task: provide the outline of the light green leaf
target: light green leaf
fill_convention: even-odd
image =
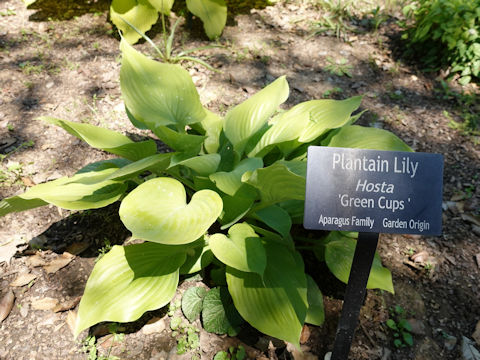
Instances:
[[[309,114],[309,122],[306,127],[302,132],[298,140],[303,143],[311,142],[330,129],[340,128],[349,122],[350,116],[360,105],[362,99],[361,95],[344,100],[315,100],[322,103],[316,103],[310,111]]]
[[[359,107],[362,98],[358,96],[343,100],[332,100],[328,99],[308,101],[295,106],[288,111],[278,115],[271,121],[272,125],[265,133],[252,151],[248,155],[249,157],[256,156],[263,156],[269,146],[297,140],[298,144],[311,142],[329,130],[341,127],[349,122],[351,113]]]
[[[147,130],[149,129],[147,125],[140,121],[134,118],[134,117],[125,105],[125,110],[128,118],[132,124],[133,125],[137,128],[143,130]]]
[[[188,72],[178,65],[161,63],[150,59],[138,52],[126,42],[122,41],[120,47],[123,55],[120,76],[120,84],[125,104],[135,119],[145,124],[154,132],[158,126],[175,125],[179,131],[184,132],[185,126],[200,121],[206,116],[200,101],[198,93]]]
[[[179,276],[178,269],[185,260],[184,248],[179,247],[162,245],[151,243],[145,243],[127,246],[115,246],[97,262],[87,282],[84,294],[81,300],[77,317],[75,332],[75,337],[83,330],[97,323],[104,321],[129,322],[138,319],[144,312],[160,308],[168,303],[175,293],[178,283]]]
[[[328,267],[333,274],[341,281],[348,284],[348,280],[352,263],[357,240],[343,236],[340,240],[329,241],[325,246],[325,260]],[[372,266],[367,285],[367,289],[378,288],[394,293],[392,279],[390,271],[382,266],[380,257],[376,253]]]
[[[227,15],[227,7],[224,0],[186,0],[186,4],[189,11],[202,20],[204,26],[205,32],[210,39],[214,39],[220,36],[226,23]]]
[[[223,334],[230,333],[231,329],[240,325],[243,321],[236,310],[233,304],[232,299],[225,287],[217,287],[209,291],[204,298],[203,302],[202,319],[204,329],[209,332],[219,334]]]
[[[266,243],[267,265],[263,279],[257,273],[246,273],[227,266],[226,276],[229,290],[235,305],[241,316],[254,327],[264,333],[291,343],[299,347],[299,341],[307,310],[307,283],[301,259],[281,245]]]
[[[99,171],[110,168],[114,168],[118,169],[127,165],[131,163],[129,160],[121,158],[112,158],[114,159],[103,160],[91,163],[85,166],[76,172],[76,174],[86,173],[90,172]]]
[[[210,175],[210,179],[215,183],[218,189],[229,195],[234,196],[237,191],[243,184],[241,179],[244,173],[248,171],[253,171],[259,168],[263,167],[263,163],[262,159],[258,158],[248,158],[242,160],[235,168],[233,171],[227,172],[218,172],[214,174]]]
[[[134,237],[164,244],[185,244],[193,242],[205,233],[216,220],[222,211],[222,200],[216,192],[209,190],[202,190],[195,193],[192,197],[189,204],[186,203],[186,195],[184,187],[180,182],[171,178],[154,178],[140,185],[123,199],[119,212],[121,219],[127,228],[132,232]]]
[[[259,190],[262,202],[272,204],[283,201],[290,200],[304,200],[305,194],[305,186],[306,182],[305,178],[292,172],[283,164],[276,163],[268,167],[255,170],[252,174],[245,173],[241,180],[253,186]]]
[[[48,205],[48,203],[40,199],[24,199],[19,196],[15,196],[7,198],[0,200],[0,217],[4,216],[12,212],[19,212],[32,209],[41,206]]]
[[[147,0],[112,0],[110,8],[110,18],[117,28],[121,30],[123,38],[130,44],[136,43],[142,36],[138,33],[123,20],[124,19],[130,23],[143,33],[145,33],[157,22],[158,16],[158,12],[151,6]]]
[[[289,170],[295,174],[305,178],[306,177],[307,163],[306,161],[298,160],[290,160],[288,161],[282,160],[275,162],[282,165],[285,165]]]
[[[124,135],[111,130],[88,124],[79,123],[58,119],[51,117],[40,117],[39,119],[61,127],[71,134],[84,141],[94,148],[98,148],[134,161],[152,155],[156,153],[156,147],[155,142],[151,140],[140,142],[134,142]]]
[[[230,359],[227,352],[225,351],[220,351],[216,353],[213,359],[214,360],[228,360]]]
[[[290,216],[287,211],[276,205],[273,205],[262,209],[255,212],[255,217],[276,231],[284,237],[288,237],[289,236],[292,223]]]
[[[237,192],[234,196],[226,195],[222,196],[223,206],[223,211],[221,215],[222,230],[226,229],[237,222],[246,215],[253,205],[257,197],[257,192],[254,188],[247,184],[244,184]]]
[[[123,180],[131,178],[136,176],[147,170],[154,168],[157,172],[161,169],[167,169],[170,163],[172,153],[163,153],[161,154],[157,154],[150,156],[129,164],[114,172],[107,178],[110,180]]]
[[[173,5],[174,1],[175,0],[148,0],[149,3],[158,10],[158,12],[162,13],[168,16],[169,14],[170,16],[170,11]]]
[[[201,270],[210,264],[213,260],[214,256],[209,246],[205,244],[205,242],[202,237],[201,241],[203,245],[190,248],[187,252],[187,257],[185,262],[180,269],[180,274],[184,275],[188,274],[192,274]],[[192,242],[192,246],[196,245]]]
[[[203,176],[208,176],[216,171],[220,162],[221,158],[219,154],[208,154],[204,155],[194,156],[193,157],[188,154],[177,154],[172,157],[171,164],[169,168],[176,166],[181,165],[185,166],[195,171],[198,175]]]
[[[116,168],[108,168],[103,170],[83,173],[79,173],[71,177],[63,177],[56,180],[34,186],[30,188],[23,194],[19,195],[22,199],[29,200],[40,199],[44,201],[66,209],[77,210],[98,208],[106,206],[118,200],[122,195],[126,191],[127,187],[124,183],[112,180],[107,180],[110,175],[116,171]]]
[[[232,225],[228,232],[228,237],[220,233],[211,235],[209,239],[209,245],[214,255],[223,263],[236,269],[246,272],[256,272],[262,277],[266,266],[266,257],[265,250],[260,238],[250,226],[246,223]]]
[[[207,189],[215,191],[217,191],[217,188],[216,188],[214,183],[207,177],[199,176],[194,176],[193,179],[194,185],[194,189],[197,191]]]
[[[228,112],[225,119],[224,130],[227,137],[233,145],[236,152],[241,154],[249,138],[259,130],[261,129],[268,119],[288,97],[289,89],[285,76],[282,76],[254,95]]]
[[[367,149],[384,150],[397,151],[412,151],[412,149],[401,140],[397,136],[390,132],[382,129],[368,127],[364,127],[356,125],[352,125],[350,126],[346,126],[329,139],[328,143],[322,144],[331,147],[341,147]]]
[[[187,254],[187,259],[180,269],[180,274],[185,275],[193,274],[200,271],[205,268],[213,262],[214,256],[209,247],[202,248],[195,248],[195,255],[191,256]]]
[[[185,291],[182,297],[181,308],[182,306],[182,311],[186,318],[191,322],[195,321],[199,316],[202,310],[203,306],[203,300],[208,291],[202,287],[191,287]]]
[[[318,286],[311,276],[306,275],[307,279],[307,290],[308,308],[306,317],[305,322],[314,325],[318,326],[322,325],[325,319],[323,300],[323,296]]]
[[[467,76],[462,76],[458,81],[459,84],[463,86],[467,85],[471,81],[472,77],[469,75],[465,75]]]
[[[200,152],[201,146],[204,140],[205,140],[205,136],[188,134],[186,133],[181,133],[171,129],[165,126],[157,126],[154,131],[158,138],[171,148],[179,152],[190,152],[196,154]]]
[[[201,124],[205,131],[207,136],[204,143],[204,146],[207,153],[215,153],[218,151],[220,139],[220,134],[223,127],[223,120],[221,117],[205,108],[206,116],[202,119]]]

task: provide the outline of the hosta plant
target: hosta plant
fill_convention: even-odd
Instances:
[[[121,30],[124,38],[132,44],[138,41],[141,36],[128,25],[124,20],[126,20],[144,33],[149,30],[157,21],[160,14],[169,16],[175,0],[112,0],[110,8],[110,18],[117,28]],[[186,6],[190,12],[201,19],[203,23],[205,32],[211,40],[220,36],[226,23],[227,15],[227,6],[224,0],[186,0]]]
[[[141,37],[128,23],[132,24],[143,33],[147,32],[158,20],[159,14],[168,16],[174,5],[175,0],[112,0],[110,7],[110,19],[115,26],[122,31],[123,37],[131,44],[136,43]],[[186,9],[201,20],[206,34],[210,39],[214,39],[220,36],[225,26],[227,18],[227,6],[232,8],[233,11],[256,7],[264,7],[271,4],[274,0],[177,0],[176,7],[182,12]],[[23,0],[26,6],[33,4],[37,0]]]
[[[361,96],[342,100],[314,100],[301,103],[286,111],[279,108],[290,94],[286,77],[280,77],[253,96],[229,110],[224,118],[203,107],[189,73],[177,65],[156,62],[139,53],[126,42],[122,40],[121,88],[128,116],[136,127],[149,130],[174,151],[159,154],[154,140],[134,142],[124,135],[92,125],[51,118],[42,119],[57,125],[96,148],[115,154],[118,158],[89,164],[74,175],[31,187],[23,194],[0,201],[0,215],[50,204],[73,210],[99,208],[120,200],[120,219],[131,232],[137,244],[114,247],[97,262],[89,278],[79,307],[75,335],[101,321],[129,322],[138,319],[144,312],[162,307],[172,300],[181,275],[191,274],[208,268],[222,275],[234,305],[243,319],[262,332],[297,345],[304,322],[320,325],[324,320],[322,294],[314,279],[307,275],[301,254],[296,249],[299,238],[294,227],[302,222],[305,192],[306,150],[311,145],[409,151],[409,147],[394,135],[384,130],[353,125],[358,115],[351,116],[360,106]],[[332,232],[311,248],[340,280],[347,282],[356,241],[355,234]],[[376,256],[367,287],[393,291],[390,273]]]

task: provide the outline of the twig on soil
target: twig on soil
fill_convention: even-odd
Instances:
[[[377,344],[376,343],[371,336],[370,336],[362,323],[360,323],[360,326],[363,332],[370,342],[373,347],[377,347]]]
[[[0,274],[0,279],[4,277],[6,277],[10,275],[15,274],[19,272],[19,270],[13,270],[11,271],[10,271],[4,274]]]

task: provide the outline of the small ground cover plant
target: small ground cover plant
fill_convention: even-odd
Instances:
[[[412,329],[411,324],[405,319],[406,312],[401,306],[397,305],[389,311],[391,316],[386,322],[386,325],[390,328],[394,337],[393,343],[395,347],[399,348],[409,346],[409,347],[413,346],[413,338],[411,333]]]
[[[164,307],[174,296],[181,276],[197,273],[208,266],[220,286],[205,293],[196,289],[190,304],[196,310],[189,313],[193,318],[200,311],[205,328],[234,334],[237,323],[233,314],[264,333],[299,346],[300,336],[304,322],[320,326],[324,320],[322,293],[315,281],[306,273],[303,259],[297,248],[297,242],[305,243],[293,229],[303,221],[307,147],[313,145],[404,151],[412,150],[392,133],[381,129],[363,127],[352,124],[361,114],[353,115],[362,102],[359,96],[343,100],[321,99],[300,103],[286,111],[279,107],[289,96],[289,85],[283,75],[248,99],[229,110],[224,118],[204,108],[189,73],[178,65],[155,62],[137,51],[123,39],[121,43],[122,59],[120,77],[121,90],[129,119],[138,129],[147,129],[173,150],[167,153],[158,153],[154,139],[135,142],[124,135],[101,127],[49,117],[40,118],[62,128],[95,148],[112,153],[118,157],[86,165],[75,174],[31,187],[23,194],[0,201],[0,216],[49,204],[72,210],[96,209],[121,200],[119,216],[136,241],[134,245],[114,246],[96,263],[87,283],[78,311],[75,335],[102,321],[127,322],[137,320],[144,312]],[[355,233],[331,232],[322,239],[310,239],[316,257],[325,262],[334,276],[347,283],[357,237]],[[391,275],[376,255],[367,287],[393,291]]]
[[[409,54],[419,59],[429,70],[437,70],[443,67],[450,67],[450,72],[460,74],[459,83],[465,85],[474,79],[478,80],[480,72],[480,0],[417,0],[404,7],[404,14],[413,17],[414,22],[403,34]]]

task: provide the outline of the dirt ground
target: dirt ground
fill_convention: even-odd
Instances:
[[[231,19],[218,43],[223,46],[194,53],[220,71],[216,73],[194,64],[184,64],[192,76],[204,104],[213,111],[223,113],[281,75],[287,76],[292,91],[286,107],[308,100],[325,97],[342,98],[363,94],[362,109],[368,109],[359,122],[393,131],[416,151],[440,153],[445,156],[443,235],[438,237],[382,235],[378,251],[394,277],[395,295],[369,290],[351,351],[350,359],[461,359],[462,336],[480,341],[480,306],[480,152],[478,136],[463,134],[449,126],[450,120],[461,121],[462,108],[441,88],[437,74],[425,74],[401,59],[400,30],[396,23],[397,10],[391,9],[389,18],[376,30],[360,19],[349,21],[358,31],[337,37],[333,34],[313,35],[312,26],[323,14],[310,1],[278,1],[276,5]],[[40,116],[51,116],[103,126],[137,138],[146,135],[130,124],[125,114],[119,86],[119,43],[108,17],[108,1],[65,1],[61,11],[68,19],[60,18],[39,0],[40,8],[27,10],[21,0],[1,0],[0,5],[0,155],[0,198],[11,196],[33,185],[73,173],[90,162],[107,158],[108,154],[92,149],[62,130],[35,120]],[[84,345],[85,331],[77,340],[73,339],[71,327],[76,307],[96,258],[111,245],[123,243],[130,235],[118,219],[118,205],[113,205],[101,210],[73,212],[51,206],[0,217],[0,299],[15,298],[13,309],[0,325],[0,359],[95,359],[114,355],[122,359],[191,359],[193,354],[177,355],[177,339],[172,336],[165,308],[149,313],[133,324],[120,324],[115,329],[102,323],[91,331],[97,342]],[[195,353],[203,359],[212,359],[216,352],[242,343],[247,349],[248,358],[321,359],[332,349],[344,288],[323,267],[312,260],[308,266],[323,279],[326,320],[322,327],[307,326],[302,337],[302,356],[280,342],[248,329],[235,338],[222,337],[200,330],[200,341]],[[394,347],[394,334],[385,325],[396,305],[413,326],[414,346]],[[202,35],[182,24],[176,39],[177,48],[191,48],[210,44]],[[154,54],[147,44],[137,46],[145,53]],[[162,41],[159,31],[150,33],[156,43]],[[177,298],[191,283],[184,282],[179,288]],[[452,84],[451,93],[462,90]],[[479,91],[474,84],[467,91]]]

